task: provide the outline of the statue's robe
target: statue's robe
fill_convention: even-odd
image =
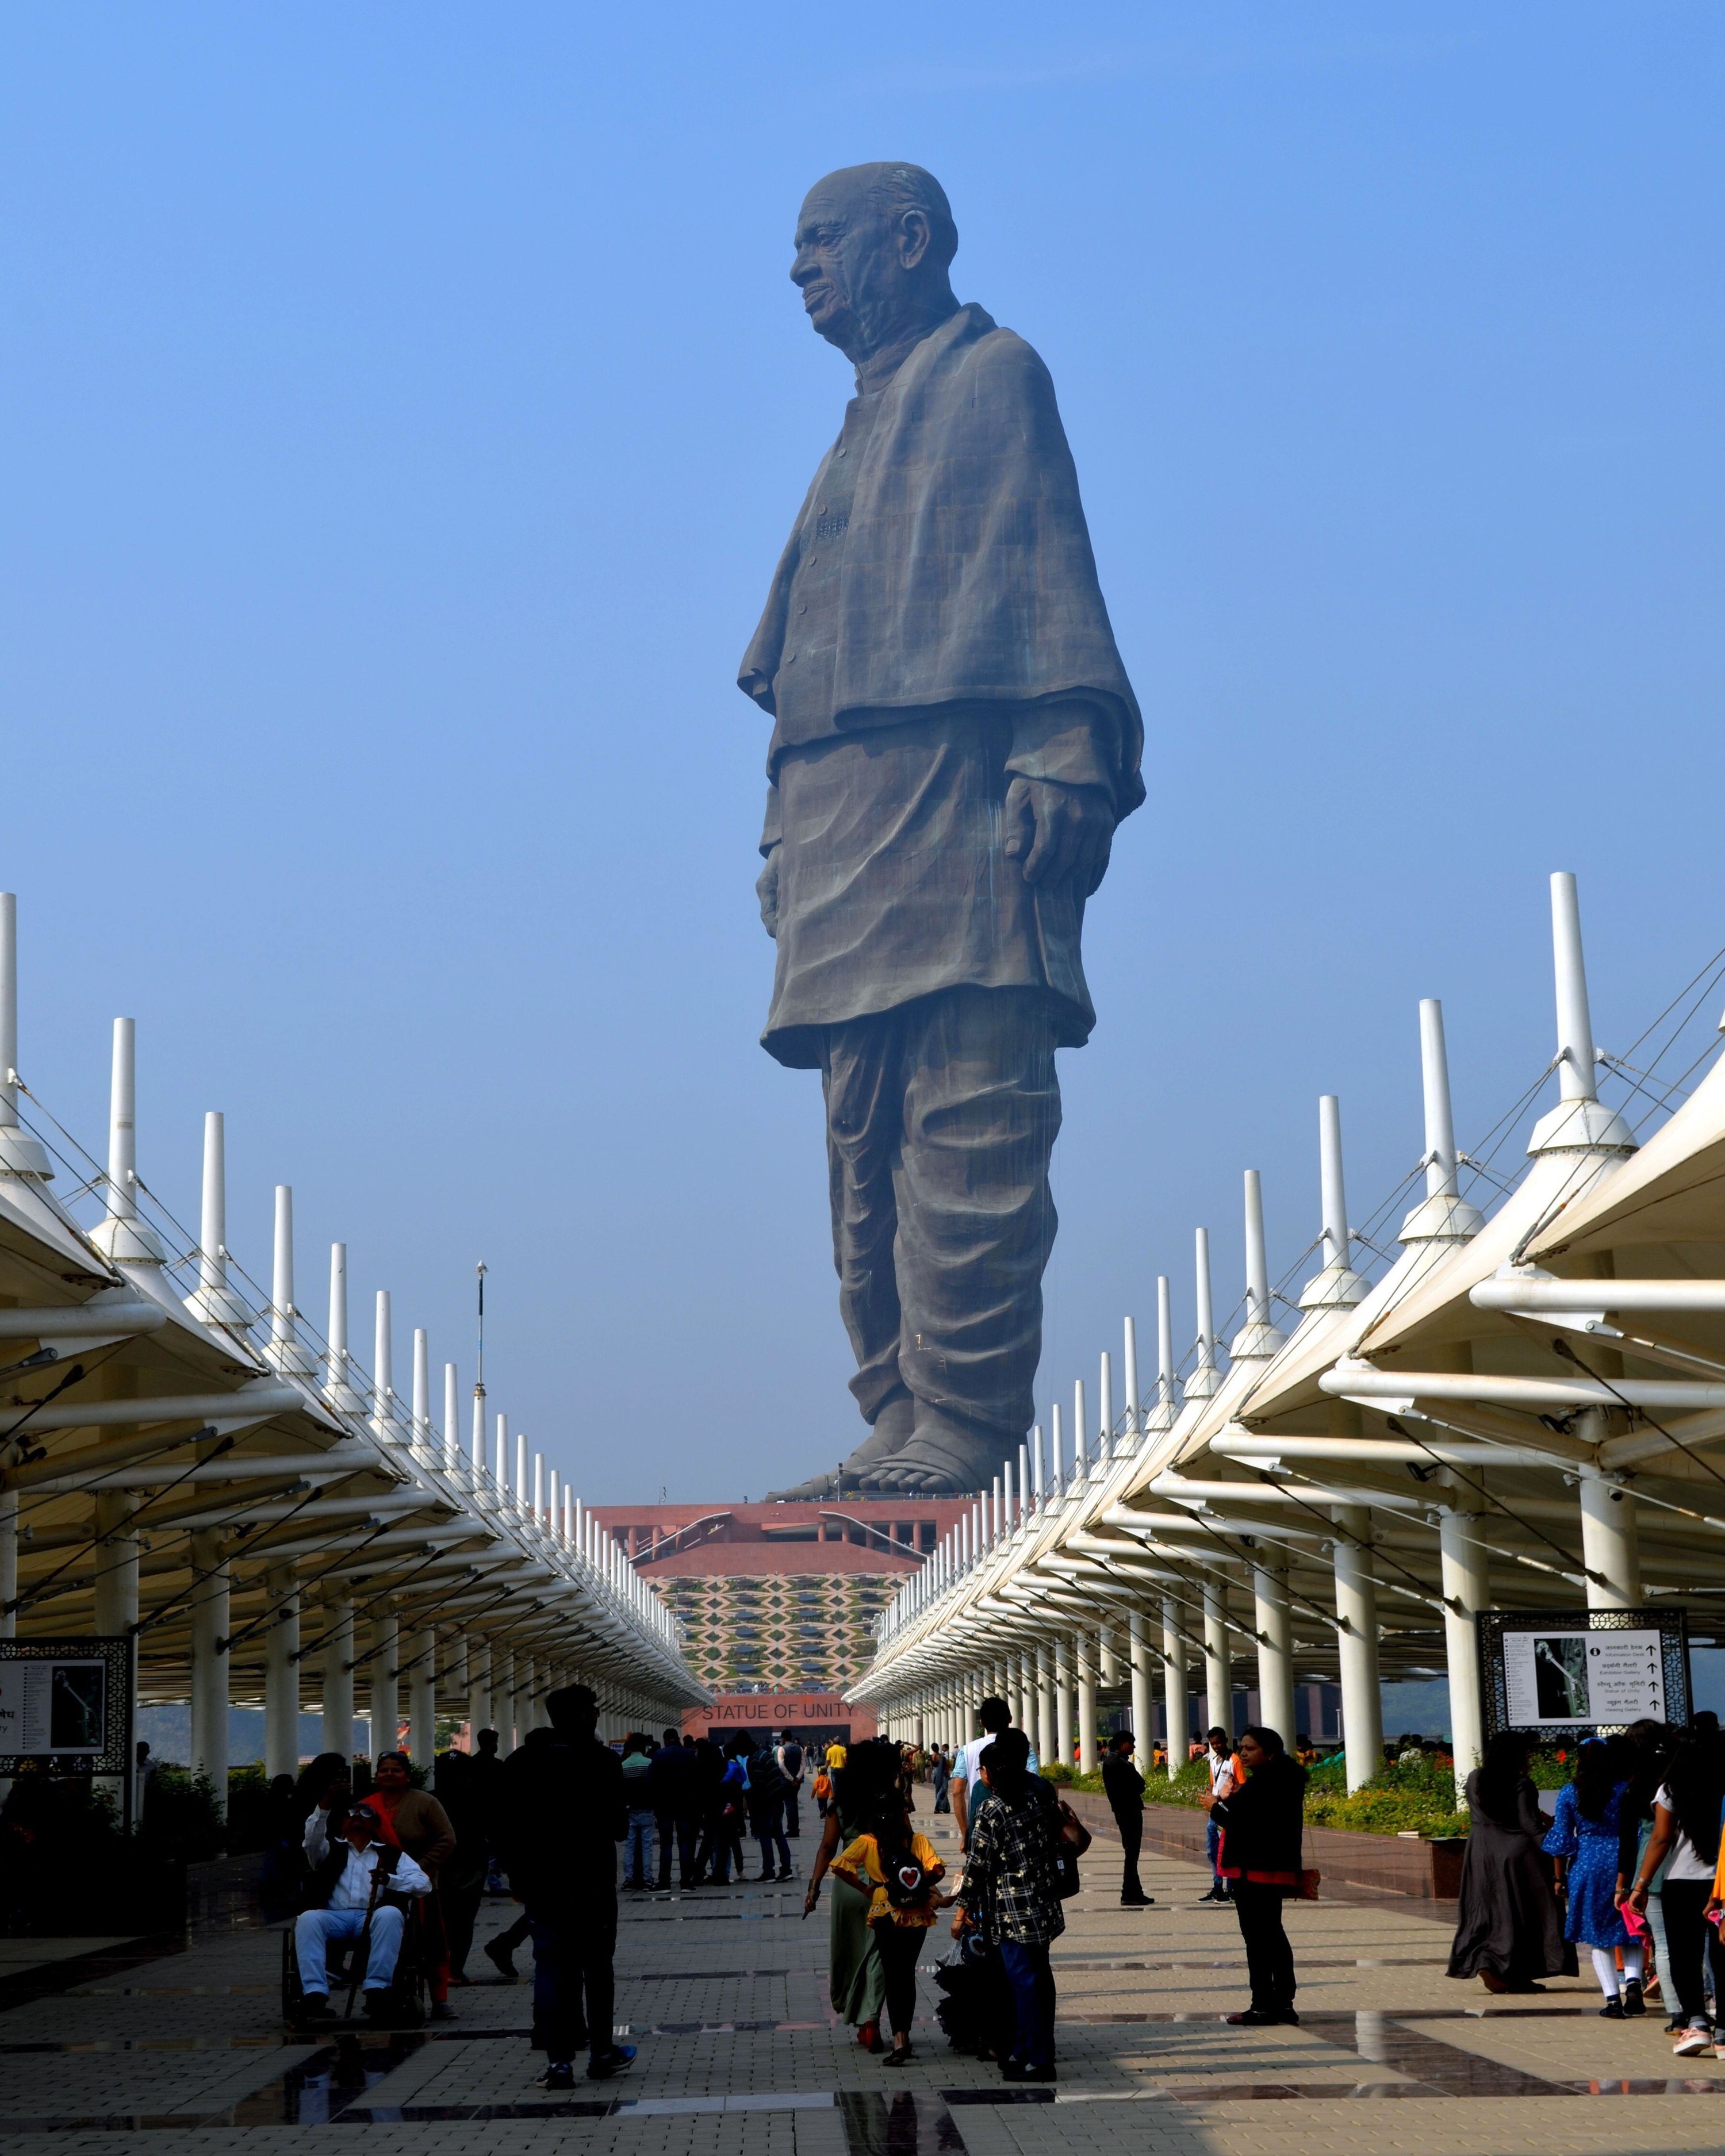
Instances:
[[[762,849],[778,886],[776,979],[762,1044],[783,1064],[822,1070],[841,1309],[859,1364],[852,1388],[866,1420],[886,1430],[913,1407],[916,1434],[904,1450],[961,1488],[978,1487],[1028,1429],[1040,1342],[1041,1280],[1056,1228],[1047,1167],[1060,1116],[1054,1050],[1086,1040],[1095,1021],[1079,948],[1085,901],[1071,880],[1031,886],[1005,850],[1004,799],[1014,775],[1102,789],[1117,821],[1142,803],[1142,722],[1101,596],[1071,459],[1046,369],[1031,348],[975,305],[959,307],[912,347],[888,381],[860,389],[817,474],[778,567],[739,684],[774,717]]]
[[[886,387],[857,398],[816,475],[776,571],[764,613],[740,671],[740,686],[774,717],[762,852],[778,855],[778,963],[763,1044],[785,1064],[819,1065],[823,1029],[959,986],[1040,990],[1049,1001],[1058,1045],[1081,1045],[1095,1022],[1079,951],[1084,902],[1070,885],[1030,886],[1005,851],[1001,804],[1015,774],[1105,788],[1118,819],[1142,803],[1142,721],[1101,595],[1074,468],[1046,368],[1029,346],[973,305],[959,308],[915,346]]]

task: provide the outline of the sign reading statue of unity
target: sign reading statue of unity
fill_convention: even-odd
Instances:
[[[1054,1052],[1084,1045],[1096,1021],[1080,955],[1084,908],[1106,874],[1115,826],[1142,801],[1141,716],[1101,598],[1073,463],[1046,367],[1028,344],[951,289],[957,231],[943,189],[921,167],[886,162],[840,170],[818,183],[802,206],[791,272],[813,327],[854,363],[856,392],[794,522],[739,682],[773,721],[759,898],[778,960],[762,1045],[783,1065],[822,1072],[840,1307],[858,1366],[851,1387],[870,1432],[839,1469],[843,1486],[925,1491],[983,1490],[1029,1431],[1041,1337],[1043,1276],[1056,1229],[1048,1168],[1061,1115]]]

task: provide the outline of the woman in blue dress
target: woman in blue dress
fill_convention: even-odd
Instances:
[[[1574,1779],[1558,1792],[1554,1824],[1541,1846],[1559,1861],[1559,1892],[1566,1897],[1565,1938],[1588,1946],[1605,2002],[1601,2015],[1615,2019],[1643,2014],[1641,1944],[1630,1938],[1616,1902],[1620,1816],[1635,1761],[1625,1739],[1590,1739],[1581,1747]],[[1615,1953],[1623,1950],[1623,1979],[1620,1984]]]

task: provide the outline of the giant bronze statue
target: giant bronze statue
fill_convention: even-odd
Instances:
[[[1101,598],[1072,461],[1047,369],[1026,342],[952,291],[957,229],[941,186],[916,166],[875,163],[831,173],[803,204],[791,273],[814,328],[854,363],[857,391],[795,520],[739,683],[773,719],[759,898],[778,961],[762,1045],[784,1065],[821,1070],[840,1306],[859,1368],[851,1386],[870,1433],[839,1469],[841,1486],[932,1491],[984,1489],[1029,1429],[1041,1332],[1041,1281],[1056,1229],[1048,1165],[1061,1116],[1054,1051],[1084,1044],[1095,1021],[1080,955],[1083,910],[1105,875],[1116,824],[1142,801],[1141,718]],[[825,1477],[789,1496],[833,1491]]]

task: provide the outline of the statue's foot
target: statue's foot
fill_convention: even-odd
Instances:
[[[909,1391],[901,1388],[882,1404],[868,1436],[841,1463],[836,1472],[817,1476],[798,1486],[768,1493],[766,1502],[817,1502],[840,1497],[846,1490],[874,1489],[883,1486],[876,1478],[887,1464],[895,1460],[911,1440],[915,1429],[917,1403]]]
[[[920,1404],[913,1439],[880,1475],[881,1487],[932,1494],[987,1491],[1011,1450],[1011,1442],[1004,1433],[962,1421],[926,1403]]]

